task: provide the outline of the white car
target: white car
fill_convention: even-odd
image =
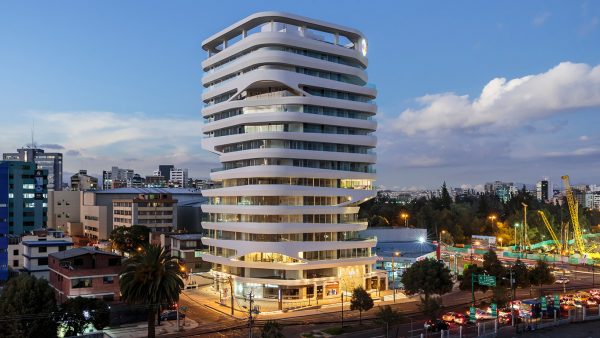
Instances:
[[[566,284],[570,282],[570,280],[568,278],[564,277],[558,277],[555,282],[555,283],[560,284]]]

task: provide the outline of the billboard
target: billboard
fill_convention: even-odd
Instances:
[[[494,236],[486,236],[472,235],[471,241],[471,245],[473,249],[488,250],[490,249],[495,250],[496,248],[496,237]]]
[[[43,200],[44,198],[44,192],[46,189],[46,187],[44,183],[44,174],[43,170],[37,170],[35,171],[34,180],[34,199],[37,200]]]

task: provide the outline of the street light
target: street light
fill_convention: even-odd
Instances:
[[[493,229],[494,222],[497,218],[497,216],[495,215],[492,215],[488,216],[488,218],[491,222],[492,227]]]
[[[395,265],[394,258],[401,255],[400,254],[400,253],[396,251],[392,257],[392,268],[393,286],[393,301],[395,304],[396,298],[396,291],[395,278],[396,274],[395,270]]]
[[[442,230],[439,237],[439,242],[441,245],[442,241],[442,237],[441,239],[443,233],[444,234],[447,232],[444,230]]]
[[[515,250],[517,247],[517,229],[520,225],[519,223],[515,223],[514,226],[514,240]]]
[[[407,213],[402,213],[401,216],[401,218],[403,218],[405,222],[405,227],[409,226],[407,225],[407,221],[409,217],[409,214]]]

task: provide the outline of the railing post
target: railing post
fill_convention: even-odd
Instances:
[[[554,311],[554,326],[557,326],[557,312],[555,308]]]
[[[582,306],[583,316],[583,318],[582,318],[584,322],[586,319],[586,306],[584,306],[586,305]]]
[[[459,327],[459,338],[463,338],[462,337],[463,326],[461,324]]]

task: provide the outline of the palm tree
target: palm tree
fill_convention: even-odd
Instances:
[[[129,304],[142,304],[147,306],[148,312],[148,337],[155,338],[155,319],[161,305],[170,305],[178,301],[180,293],[184,286],[182,277],[183,273],[180,269],[179,263],[177,258],[172,258],[162,246],[158,245],[145,245],[139,253],[137,253],[125,261],[125,267],[123,271],[120,275],[120,287],[123,300]]]

